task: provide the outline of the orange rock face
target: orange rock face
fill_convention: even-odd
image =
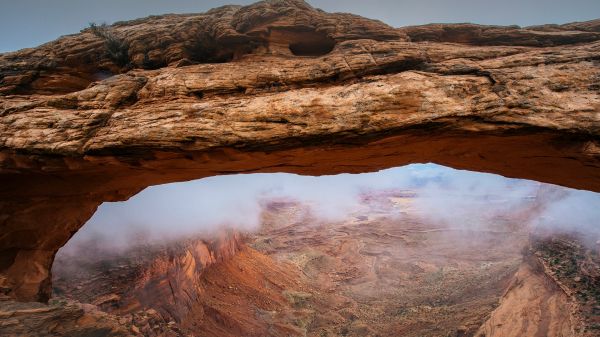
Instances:
[[[3,294],[21,300],[47,300],[50,287],[49,269],[55,253],[104,201],[124,200],[149,185],[239,172],[293,172],[303,174],[326,174],[369,171],[417,162],[428,162],[600,191],[600,66],[600,21],[526,28],[467,25],[431,25],[396,29],[379,22],[348,14],[330,14],[313,8],[301,0],[263,1],[247,7],[226,6],[201,14],[158,16],[87,29],[35,48],[0,55],[0,286]]]
[[[144,336],[193,336],[200,332],[205,336],[302,336],[302,330],[290,322],[310,315],[300,308],[293,309],[285,295],[289,291],[307,290],[306,277],[292,264],[275,260],[247,246],[238,233],[229,231],[211,239],[194,238],[170,242],[158,246],[154,245],[135,246],[124,253],[104,256],[80,250],[77,255],[59,256],[55,264],[55,298],[62,300],[86,302],[92,303],[132,331],[136,329]],[[15,326],[9,326],[0,332],[12,332]],[[47,331],[49,327],[42,325],[40,331]]]
[[[212,266],[229,260],[244,248],[240,234],[235,232],[224,232],[210,239],[192,239],[170,242],[162,246],[139,246],[127,252],[127,256],[119,255],[103,257],[92,252],[81,251],[75,256],[65,255],[58,258],[55,268],[58,277],[55,287],[59,296],[65,294],[84,303],[91,303],[98,306],[104,311],[120,314],[134,313],[141,310],[154,309],[167,323],[171,320],[179,322],[188,315],[192,307],[198,302],[202,292],[201,277]]]

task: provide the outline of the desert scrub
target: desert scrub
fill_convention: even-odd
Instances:
[[[287,300],[292,305],[297,308],[305,307],[312,298],[312,294],[304,292],[289,290],[285,290],[281,293]]]
[[[543,260],[553,273],[558,280],[572,292],[580,307],[580,313],[584,321],[585,326],[587,331],[597,330],[600,325],[600,257],[597,252],[583,244],[581,239],[574,235],[556,235],[549,238],[534,240],[533,247],[538,257]]]
[[[90,23],[89,26],[90,31],[96,36],[104,40],[104,44],[106,49],[107,56],[117,65],[122,67],[128,64],[130,60],[128,55],[129,49],[129,44],[124,40],[116,36],[110,27],[105,23],[98,25],[94,23]]]

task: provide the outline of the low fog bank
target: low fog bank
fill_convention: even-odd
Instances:
[[[222,228],[233,228],[250,233],[259,228],[263,202],[276,198],[290,198],[310,205],[312,214],[324,221],[336,221],[345,219],[360,206],[360,196],[373,191],[390,190],[411,190],[417,193],[413,201],[414,215],[443,226],[476,229],[489,228],[499,214],[515,214],[528,211],[520,218],[527,226],[555,231],[577,231],[594,241],[600,239],[600,194],[570,189],[524,180],[506,178],[496,175],[457,170],[433,164],[415,164],[373,173],[312,177],[289,174],[251,174],[213,177],[181,183],[175,183],[149,187],[126,202],[103,203],[94,215],[58,254],[76,254],[81,249],[100,251],[118,251],[135,243],[164,242],[176,238],[215,233]]]

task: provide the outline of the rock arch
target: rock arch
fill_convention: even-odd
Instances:
[[[562,26],[522,28],[513,27],[455,26],[426,26],[395,29],[378,22],[346,14],[328,14],[314,9],[302,1],[264,1],[247,7],[228,7],[196,15],[155,17],[116,24],[115,29],[128,28],[131,49],[152,30],[155,52],[149,54],[168,57],[161,69],[145,70],[132,67],[80,90],[69,84],[80,68],[71,56],[94,37],[84,32],[33,49],[0,55],[0,294],[23,301],[47,301],[50,291],[50,267],[55,253],[83,224],[103,201],[124,200],[150,185],[201,178],[214,175],[251,172],[289,172],[312,175],[370,171],[412,163],[433,162],[447,166],[535,180],[600,192],[600,21]],[[307,58],[245,50],[233,62],[214,64],[191,64],[185,60],[186,27],[195,22],[209,22],[218,47],[235,49],[274,27],[297,27],[295,31],[320,31],[336,43],[329,54]],[[53,49],[61,50],[48,62],[41,64],[38,57]],[[175,22],[181,30],[171,30]]]

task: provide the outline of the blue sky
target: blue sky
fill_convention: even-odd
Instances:
[[[524,26],[546,23],[563,23],[590,20],[600,17],[600,0],[506,0],[502,1],[470,0],[379,0],[364,1],[308,0],[313,6],[332,12],[349,12],[372,18],[381,20],[393,26],[400,26],[438,22],[467,22],[508,25],[515,24]],[[209,9],[226,4],[249,4],[255,1],[241,0],[55,0],[0,0],[0,52],[12,51],[28,47],[33,47],[57,38],[62,35],[75,33],[84,28],[91,22],[105,22],[109,23],[157,14],[203,12]]]

